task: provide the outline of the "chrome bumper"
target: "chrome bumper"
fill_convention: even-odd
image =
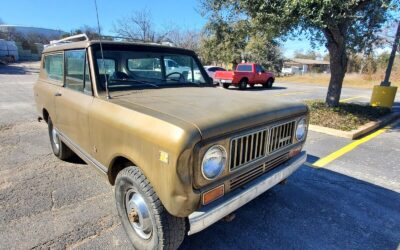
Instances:
[[[306,161],[306,154],[303,150],[300,154],[281,165],[275,168],[269,172],[238,189],[231,192],[207,206],[203,207],[189,215],[190,230],[187,235],[191,235],[201,231],[249,202],[288,177]]]

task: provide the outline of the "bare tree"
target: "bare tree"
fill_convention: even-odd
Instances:
[[[159,42],[166,38],[167,33],[156,32],[153,21],[152,20],[152,16],[151,12],[147,9],[142,9],[144,10],[133,12],[130,16],[117,20],[113,28],[113,32],[117,34],[118,36],[125,37],[130,40],[139,40],[147,42]]]
[[[195,30],[187,30],[179,28],[174,28],[168,32],[167,39],[175,45],[175,46],[183,48],[192,50],[197,51],[199,50],[200,41],[201,37],[201,33],[199,31]]]

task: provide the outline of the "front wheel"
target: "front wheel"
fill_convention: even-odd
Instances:
[[[269,78],[265,84],[264,83],[264,87],[268,88],[268,89],[272,88],[273,83],[273,79]]]
[[[115,190],[116,206],[123,226],[127,234],[135,249],[177,249],[184,239],[186,232],[186,228],[185,219],[173,216],[167,212],[147,179],[138,167],[130,166],[121,171],[117,176]]]

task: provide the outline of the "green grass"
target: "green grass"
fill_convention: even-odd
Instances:
[[[345,131],[350,131],[356,129],[365,124],[372,121],[375,121],[381,117],[390,113],[390,109],[350,103],[340,103],[338,107],[332,108],[326,106],[325,102],[317,100],[318,101],[306,101],[306,103],[310,109],[310,124],[322,126]]]

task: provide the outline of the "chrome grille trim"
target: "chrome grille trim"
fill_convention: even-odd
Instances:
[[[229,183],[229,187],[231,191],[247,183],[265,173],[269,171],[283,163],[287,160],[289,159],[289,155],[290,154],[286,153],[272,159],[261,165],[230,180]]]
[[[270,133],[269,153],[272,153],[280,149],[290,145],[293,143],[293,138],[295,126],[295,121],[290,121],[285,123],[277,125],[271,128]]]
[[[230,171],[240,168],[240,167],[278,151],[293,144],[296,120],[292,120],[267,127],[265,127],[231,139],[230,146]]]
[[[230,159],[230,169],[234,169],[238,167],[258,159],[266,156],[266,148],[268,136],[268,129],[263,129],[257,131],[246,134],[235,138],[231,140]]]

